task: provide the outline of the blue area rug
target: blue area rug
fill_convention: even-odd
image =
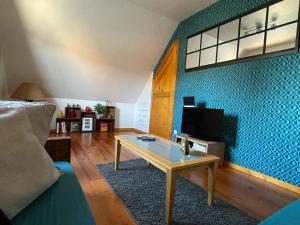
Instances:
[[[120,164],[120,171],[114,172],[114,163],[96,165],[99,171],[111,186],[114,192],[117,194],[139,225],[165,225],[165,183],[166,175],[158,169],[151,165],[147,166],[146,162],[140,158],[135,160],[123,161]],[[232,206],[215,197],[213,208],[207,205],[207,192],[197,185],[190,182],[183,177],[177,176],[176,190],[174,212],[173,210],[174,225],[256,225],[258,221]]]

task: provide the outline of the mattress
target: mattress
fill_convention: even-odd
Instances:
[[[70,164],[66,162],[57,162],[54,164],[64,172],[64,173],[55,184],[39,197],[20,213],[11,221],[13,225],[95,225],[92,215],[79,183]]]

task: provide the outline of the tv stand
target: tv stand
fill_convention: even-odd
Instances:
[[[188,141],[194,143],[192,144],[197,144],[201,146],[201,149],[198,150],[203,151],[203,152],[217,156],[220,158],[219,165],[222,165],[224,160],[225,144],[224,142],[206,141],[194,138],[184,134],[179,134],[177,135],[176,136],[176,140],[175,138],[176,143],[180,143],[182,138],[186,137]]]

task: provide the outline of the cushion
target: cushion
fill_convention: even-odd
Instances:
[[[42,146],[44,146],[47,140],[48,134],[49,136],[50,123],[52,119],[53,114],[55,110],[56,106],[52,104],[45,102],[36,102],[14,101],[0,101],[0,109],[8,109],[6,108],[14,109],[18,109],[22,108],[26,109],[34,134],[37,136]]]
[[[10,219],[12,218],[54,183],[55,183],[59,176],[59,173],[49,156],[36,137],[33,132],[26,112],[23,110],[0,109],[0,192],[0,207],[6,216]]]
[[[0,224],[3,225],[11,225],[10,221],[6,216],[0,208]]]

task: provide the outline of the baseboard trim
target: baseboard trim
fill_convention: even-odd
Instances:
[[[146,132],[139,130],[135,128],[115,128],[115,131],[120,132],[135,132],[139,134],[145,134]]]
[[[133,131],[133,128],[115,128],[114,131],[119,132],[129,132]]]
[[[133,131],[139,134],[146,134],[146,132],[140,130],[135,128],[132,128]]]
[[[224,165],[230,168],[232,168],[250,175],[263,180],[269,183],[276,185],[294,192],[298,194],[300,194],[300,187],[293,185],[283,181],[277,179],[266,175],[255,171],[248,168],[244,167],[241,166],[228,161],[224,161]]]

